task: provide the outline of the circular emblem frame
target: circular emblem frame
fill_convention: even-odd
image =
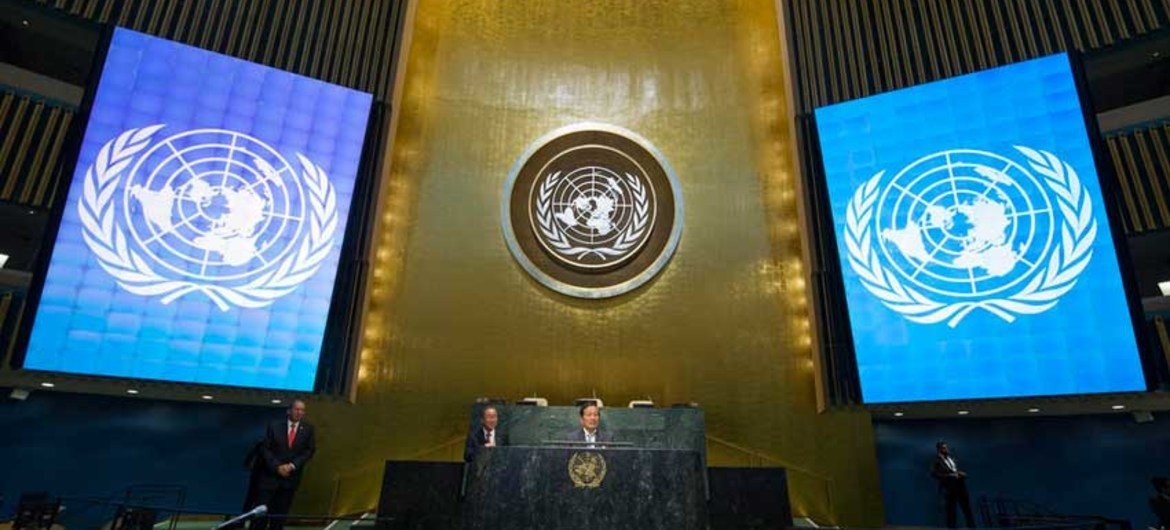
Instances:
[[[576,452],[571,455],[568,464],[568,474],[575,487],[592,489],[600,487],[605,478],[607,471],[607,464],[603,455],[598,452]]]
[[[660,151],[644,137],[624,128],[599,122],[583,122],[551,130],[529,145],[511,168],[501,199],[501,225],[508,249],[523,269],[541,284],[561,294],[580,298],[595,299],[617,296],[640,287],[656,276],[670,261],[681,237],[683,205],[678,178]]]

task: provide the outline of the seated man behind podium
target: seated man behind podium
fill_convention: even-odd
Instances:
[[[466,443],[464,458],[465,462],[472,462],[480,448],[503,446],[508,445],[507,435],[498,428],[499,414],[496,407],[490,405],[482,409],[481,426],[469,433]]]
[[[579,408],[580,422],[580,428],[574,429],[567,433],[566,439],[569,441],[580,442],[587,444],[598,444],[610,442],[615,442],[614,437],[609,433],[599,428],[600,420],[600,410],[596,403],[585,403]]]

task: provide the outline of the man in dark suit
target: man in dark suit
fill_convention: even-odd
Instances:
[[[473,461],[480,448],[504,446],[508,445],[507,435],[498,427],[499,415],[498,410],[493,406],[489,405],[482,410],[480,427],[472,430],[468,435],[465,447],[464,460],[469,463]]]
[[[967,474],[959,469],[955,460],[950,454],[948,444],[944,441],[939,441],[936,445],[936,457],[932,463],[931,476],[938,481],[939,491],[943,498],[945,505],[947,528],[957,528],[957,520],[956,505],[961,506],[968,528],[974,528],[975,524],[966,483]]]
[[[260,474],[256,505],[267,505],[269,515],[283,516],[288,514],[295,493],[308,462],[313,457],[316,448],[314,428],[304,421],[306,408],[304,401],[296,400],[287,409],[287,418],[268,423],[260,453],[263,463],[263,470]],[[282,518],[277,518],[270,521],[263,517],[252,525],[253,529],[262,529],[282,530],[284,522]]]
[[[602,444],[615,441],[613,435],[599,428],[600,420],[600,410],[596,403],[589,402],[584,404],[579,408],[580,422],[580,428],[576,428],[566,433],[565,439],[569,441],[580,442],[590,445],[597,444]]]

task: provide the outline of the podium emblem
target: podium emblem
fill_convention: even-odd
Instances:
[[[603,124],[582,124],[553,131],[535,142],[515,164],[503,196],[502,213],[503,231],[510,251],[525,270],[544,285],[563,294],[585,298],[604,298],[630,291],[650,280],[668,263],[681,234],[681,197],[679,187],[666,161],[650,143],[633,132]]]
[[[569,476],[576,488],[596,488],[601,485],[605,477],[607,469],[606,462],[602,454],[594,452],[578,452],[571,455],[568,465]]]

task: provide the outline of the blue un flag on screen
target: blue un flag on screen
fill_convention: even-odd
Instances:
[[[871,403],[1053,395],[1145,390],[1145,384],[1129,306],[1069,57],[1061,54],[818,109],[816,119],[864,400]]]
[[[292,390],[312,391],[372,99],[368,94],[120,28],[115,31],[101,75],[36,316],[25,361],[25,368],[97,375]]]

